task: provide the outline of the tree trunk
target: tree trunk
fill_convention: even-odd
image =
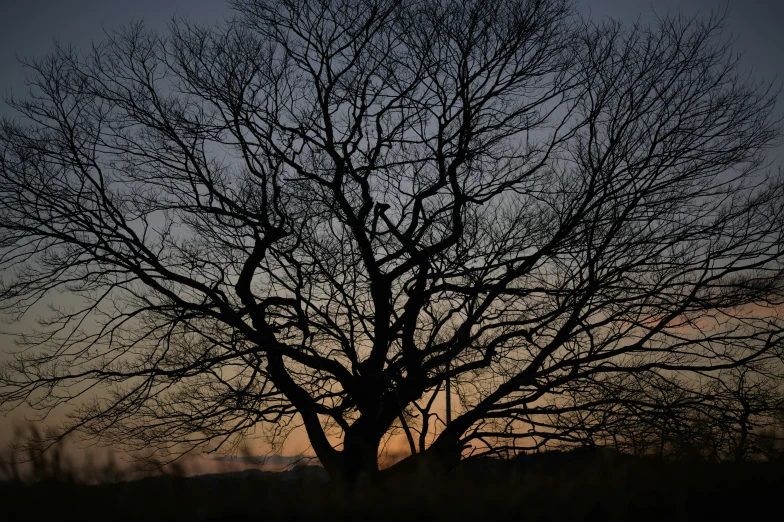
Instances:
[[[381,440],[380,436],[375,436],[356,424],[344,434],[343,449],[339,451],[332,449],[323,457],[319,449],[313,446],[315,453],[333,481],[351,488],[367,480],[374,480],[379,475],[378,460],[378,450]]]
[[[378,473],[378,448],[381,440],[360,430],[352,431],[346,433],[344,439],[344,447],[341,452],[340,467],[335,478],[349,485],[353,486],[366,480],[374,479]]]
[[[439,476],[448,473],[459,463],[464,445],[458,440],[453,437],[445,437],[441,436],[428,448],[422,452],[409,456],[380,473],[382,480],[392,480],[421,475]]]
[[[744,460],[746,456],[748,442],[749,428],[748,423],[749,413],[748,411],[744,411],[739,420],[740,428],[741,428],[739,437],[736,444],[734,457],[736,462],[739,462]]]

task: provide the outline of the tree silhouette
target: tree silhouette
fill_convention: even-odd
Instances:
[[[518,450],[552,440],[575,440],[585,423],[569,415],[628,404],[628,414],[664,415],[667,401],[643,400],[643,391],[690,405],[705,394],[697,379],[754,363],[775,365],[782,352],[782,244],[784,189],[781,177],[769,174],[766,153],[777,137],[772,88],[745,78],[722,35],[721,19],[660,18],[653,26],[581,21],[566,0],[437,1],[381,0],[235,0],[236,18],[212,29],[179,21],[162,37],[135,23],[85,54],[61,46],[50,57],[31,63],[30,96],[9,101],[21,117],[4,121],[0,133],[1,307],[18,318],[55,292],[65,291],[53,311],[2,366],[0,399],[6,408],[25,404],[46,412],[61,404],[75,404],[66,427],[134,448],[177,450],[222,446],[257,428],[276,441],[300,424],[329,474],[351,481],[378,473],[378,448],[390,433],[403,428],[413,453],[398,469],[422,462],[452,465],[468,446]],[[438,408],[448,382],[454,411],[447,426]]]
[[[607,446],[636,455],[655,455],[662,458],[694,457],[716,461],[729,460],[742,461],[751,454],[776,457],[776,430],[781,424],[777,416],[784,404],[781,394],[781,378],[774,365],[760,365],[755,362],[734,368],[677,379],[640,381],[637,377],[629,374],[578,386],[569,392],[563,402],[571,405],[540,419],[540,424],[548,428],[553,437],[567,443],[589,446]]]

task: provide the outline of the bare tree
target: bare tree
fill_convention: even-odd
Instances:
[[[781,387],[781,379],[777,374],[772,377],[762,368],[749,368],[745,367],[727,371],[717,379],[711,382],[714,425],[718,427],[720,434],[717,438],[726,442],[723,451],[724,455],[740,462],[752,454],[765,455],[765,438],[767,433],[776,428],[779,423],[776,415],[784,406]]]
[[[700,372],[686,377],[662,379],[637,374],[615,375],[579,384],[565,393],[569,398],[560,400],[560,407],[551,407],[548,417],[540,417],[538,425],[560,444],[573,445],[606,446],[637,455],[655,455],[662,458],[694,457],[717,461],[730,460],[741,461],[752,455],[775,457],[776,430],[781,422],[777,417],[783,406],[780,369],[778,364],[762,365],[756,362],[717,372]]]
[[[781,176],[769,175],[766,153],[778,135],[770,86],[744,79],[721,33],[721,19],[664,18],[652,26],[581,22],[566,0],[437,1],[421,0],[234,0],[237,18],[213,29],[177,22],[165,37],[131,25],[84,55],[66,47],[32,64],[31,96],[10,102],[21,118],[3,123],[0,135],[1,308],[18,317],[55,292],[65,291],[58,307],[0,369],[0,397],[5,408],[25,404],[46,412],[63,403],[76,404],[67,427],[133,448],[154,447],[161,451],[221,447],[258,428],[276,441],[301,424],[317,456],[332,475],[349,480],[378,472],[379,444],[396,426],[406,431],[413,455],[397,469],[419,462],[454,463],[469,444],[517,449],[574,436],[581,424],[551,422],[575,409],[596,414],[609,399],[587,400],[593,386],[616,386],[616,407],[652,385],[676,402],[671,390],[692,387],[690,378],[782,357],[782,248],[784,193]],[[436,408],[449,379],[454,408],[448,425]],[[638,410],[661,411],[663,405],[647,401]]]

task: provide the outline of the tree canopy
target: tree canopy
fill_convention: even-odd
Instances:
[[[133,23],[86,53],[60,46],[51,56],[31,63],[30,96],[9,101],[20,115],[0,127],[0,307],[16,319],[62,291],[52,312],[0,367],[0,400],[7,409],[24,404],[45,411],[65,403],[74,405],[66,427],[134,448],[213,447],[258,429],[275,439],[302,425],[318,458],[333,476],[350,479],[377,472],[379,446],[395,430],[406,433],[414,462],[428,459],[449,464],[468,451],[522,450],[553,441],[576,443],[629,440],[628,423],[667,424],[696,412],[726,421],[734,385],[776,393],[782,353],[784,182],[766,155],[779,138],[772,87],[740,74],[738,60],[722,34],[721,18],[660,18],[652,25],[583,21],[566,0],[234,0],[235,18],[211,28],[178,20],[164,36]],[[447,422],[437,401],[447,387],[452,404]]]

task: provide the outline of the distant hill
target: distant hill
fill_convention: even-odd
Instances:
[[[93,486],[50,480],[28,485],[17,482],[0,482],[0,520],[58,520],[102,521],[107,520],[154,520],[198,522],[229,520],[233,522],[248,520],[281,521],[338,520],[387,521],[417,520],[458,522],[465,520],[544,522],[601,520],[605,521],[728,520],[731,513],[742,511],[743,515],[732,520],[776,520],[765,514],[780,512],[780,493],[784,488],[784,470],[781,463],[715,463],[667,462],[612,453],[580,450],[531,454],[504,461],[484,457],[465,461],[448,475],[400,476],[395,480],[382,483],[365,482],[352,489],[329,480],[323,468],[303,465],[281,473],[256,469],[189,477],[168,475]]]

